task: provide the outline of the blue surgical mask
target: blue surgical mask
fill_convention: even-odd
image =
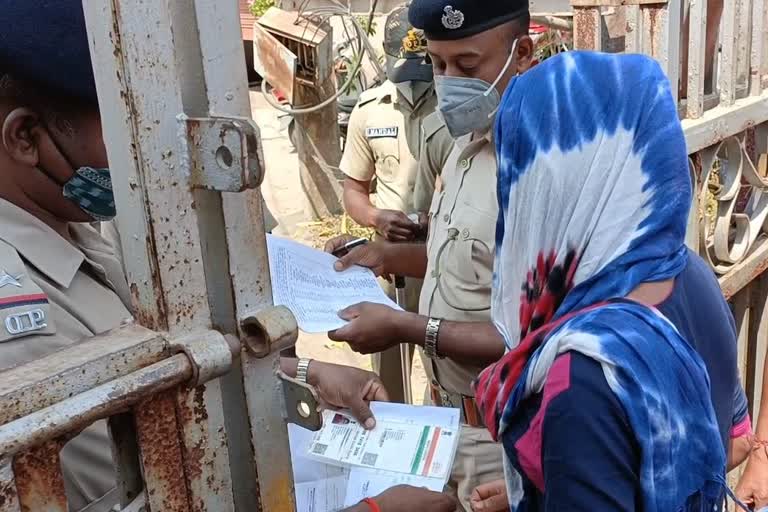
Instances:
[[[490,84],[482,79],[465,77],[435,76],[435,88],[438,99],[438,110],[451,136],[457,138],[473,132],[483,133],[490,129],[495,115],[499,107],[501,99],[496,87],[513,61],[516,53],[517,43],[517,38],[513,44],[510,54],[504,66],[494,82]]]
[[[63,195],[96,221],[110,221],[116,216],[116,210],[111,178],[110,170],[105,168],[82,167],[77,169],[71,178],[63,184]]]

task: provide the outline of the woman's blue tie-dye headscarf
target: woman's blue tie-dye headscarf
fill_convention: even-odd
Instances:
[[[511,82],[498,113],[495,132],[498,161],[499,216],[492,315],[510,350],[503,359],[483,372],[477,384],[477,397],[493,437],[501,440],[524,399],[540,392],[557,354],[577,350],[601,363],[606,380],[625,410],[641,452],[642,510],[664,512],[689,510],[692,495],[697,505],[713,505],[721,496],[725,457],[711,402],[707,372],[699,356],[657,310],[622,299],[641,283],[673,279],[687,264],[684,240],[691,195],[686,146],[668,81],[655,60],[642,56],[570,52],[551,58]],[[516,511],[523,500],[521,477],[507,464],[507,479],[511,510]]]

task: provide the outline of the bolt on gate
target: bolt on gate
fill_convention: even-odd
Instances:
[[[708,260],[718,275],[723,292],[732,304],[737,323],[740,374],[748,395],[752,417],[756,419],[761,397],[764,361],[768,344],[768,240],[765,219],[768,215],[768,22],[768,2],[764,0],[723,0],[721,21],[706,11],[716,3],[705,0],[571,0],[574,13],[574,40],[576,48],[598,50],[610,45],[627,52],[640,52],[655,57],[668,75],[675,91],[687,91],[678,101],[690,157],[690,166],[695,193],[689,222],[688,245]],[[707,34],[715,34],[720,29],[711,69],[707,69]],[[611,16],[618,18],[613,26],[626,29],[610,31],[606,18]],[[736,470],[732,484],[741,472]]]
[[[0,512],[32,511],[63,512],[68,508],[58,455],[66,441],[97,420],[107,419],[118,473],[117,495],[122,509],[172,512],[287,511],[296,509],[286,420],[319,428],[314,390],[279,373],[279,352],[295,343],[298,329],[289,310],[272,306],[260,186],[264,171],[259,132],[251,117],[237,2],[200,0],[83,0],[103,124],[119,212],[119,229],[136,321],[78,345],[3,374],[0,383]],[[89,511],[104,510],[104,505],[94,504]]]

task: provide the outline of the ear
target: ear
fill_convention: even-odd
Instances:
[[[517,68],[516,70],[518,75],[528,70],[535,63],[535,46],[531,38],[527,34],[519,37],[516,51],[517,55],[516,62]]]
[[[20,164],[31,167],[37,166],[39,161],[38,140],[36,132],[39,128],[39,116],[33,111],[27,108],[16,108],[6,116],[1,128],[0,139],[7,153],[12,159]]]

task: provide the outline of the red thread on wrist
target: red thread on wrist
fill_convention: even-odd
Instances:
[[[365,498],[361,501],[365,503],[370,507],[371,511],[372,512],[381,512],[379,505],[375,502],[373,498]]]

